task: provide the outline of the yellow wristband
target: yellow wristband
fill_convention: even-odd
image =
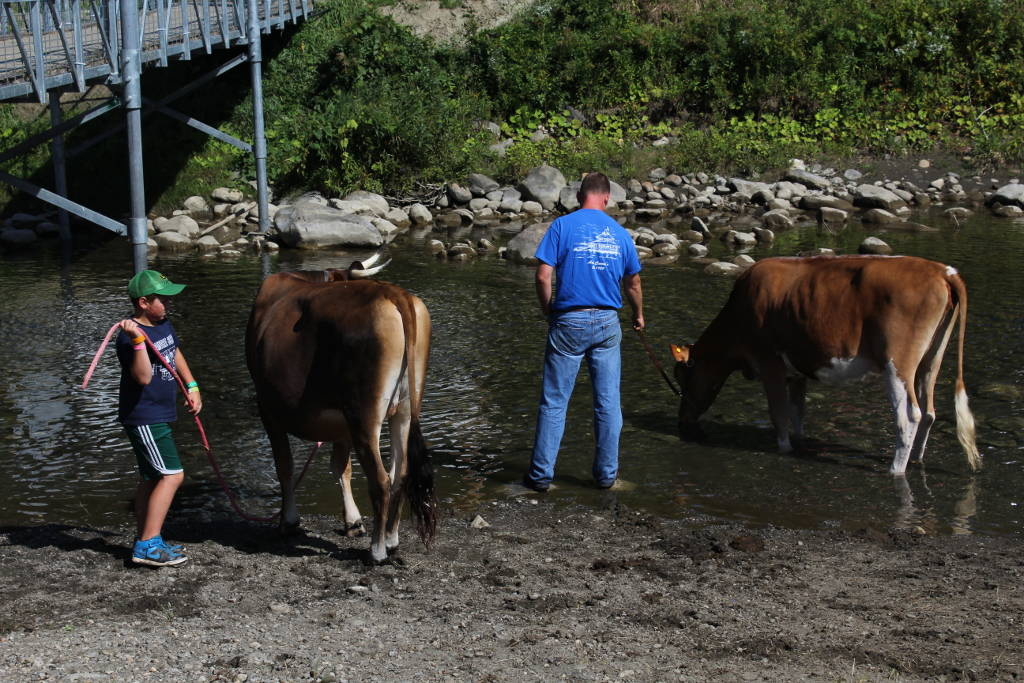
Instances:
[[[144,343],[145,339],[144,335],[140,335],[131,339],[131,344],[136,345]]]

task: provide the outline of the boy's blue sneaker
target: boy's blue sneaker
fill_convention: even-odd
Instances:
[[[181,565],[189,560],[186,556],[165,543],[160,535],[146,540],[139,540],[135,542],[133,551],[132,562],[152,566],[174,566]]]

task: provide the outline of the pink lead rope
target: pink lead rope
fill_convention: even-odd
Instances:
[[[247,514],[241,507],[237,497],[227,484],[210,446],[202,423],[198,415],[194,413],[193,417],[199,433],[201,443],[206,453],[211,466],[215,473],[222,489],[227,496],[232,507],[239,516],[248,521],[257,522],[270,522],[277,518],[280,512],[268,517],[258,517]],[[94,372],[103,353],[120,326],[120,321],[109,329],[92,360],[81,385],[82,390],[86,388]],[[170,365],[153,344],[147,335],[143,334],[147,347],[152,351],[175,380],[183,395],[188,398],[187,388],[177,372]],[[298,486],[312,462],[322,442],[317,442],[313,448],[295,484],[295,488]]]

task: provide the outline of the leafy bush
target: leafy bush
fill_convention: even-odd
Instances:
[[[396,192],[481,171],[510,182],[538,163],[552,163],[570,175],[594,168],[632,176],[653,164],[683,169],[758,170],[782,164],[788,157],[854,153],[905,153],[941,145],[989,164],[1024,161],[1024,20],[1017,0],[539,0],[510,23],[471,35],[463,47],[439,47],[374,12],[376,0],[324,0],[316,4],[319,14],[283,38],[288,43],[265,63],[265,95],[270,177],[280,192],[313,188],[336,195],[356,187]],[[227,182],[230,169],[252,177],[252,158],[212,140],[190,159],[165,197],[173,199],[186,189]],[[487,150],[493,139],[474,124],[479,119],[495,119],[515,142],[504,158]],[[241,102],[226,127],[240,137],[251,137],[250,102]],[[7,110],[0,107],[0,146],[12,145],[27,134],[27,126],[12,128]],[[650,141],[672,135],[678,143],[654,149]],[[24,163],[41,167],[45,154]],[[530,140],[542,128],[547,139]]]

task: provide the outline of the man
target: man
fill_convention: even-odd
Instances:
[[[536,290],[541,308],[549,323],[536,435],[530,466],[523,479],[523,485],[541,493],[550,487],[564,426],[566,411],[582,358],[586,357],[594,396],[594,428],[596,444],[592,473],[599,488],[609,488],[615,483],[618,471],[618,449],[622,420],[619,388],[621,364],[620,353],[621,331],[617,311],[622,305],[622,285],[633,311],[633,328],[644,329],[639,259],[628,233],[604,211],[610,198],[610,180],[602,173],[591,173],[584,178],[577,196],[582,208],[553,222],[539,245],[535,256],[540,261],[535,276]],[[552,298],[552,272],[557,283],[557,294]]]

